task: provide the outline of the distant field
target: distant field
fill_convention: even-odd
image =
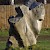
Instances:
[[[47,38],[45,38],[44,39],[42,38],[40,40],[38,40],[38,42],[37,42],[37,46],[39,46],[40,48],[43,48],[42,50],[50,50],[50,40],[49,39],[47,40]],[[50,29],[42,29],[40,35],[46,35],[47,36],[50,35]],[[6,30],[5,31],[0,31],[0,37],[8,37],[9,34],[8,34],[8,31]],[[2,50],[5,49],[6,46],[6,41],[0,41],[0,50]],[[41,49],[38,49],[41,50]],[[45,48],[45,49],[44,48]]]

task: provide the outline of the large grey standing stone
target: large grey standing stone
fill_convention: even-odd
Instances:
[[[11,20],[12,24],[14,22],[15,23],[14,26],[15,28],[18,32],[23,42],[24,46],[30,46],[36,44],[38,35],[39,34],[41,29],[42,23],[44,19],[45,12],[44,5],[42,3],[38,6],[37,6],[31,10],[28,9],[30,8],[24,5],[20,5],[20,7],[24,15],[21,19],[17,21],[16,19],[16,22],[14,17],[13,22]],[[39,19],[40,19],[40,20],[39,21]]]

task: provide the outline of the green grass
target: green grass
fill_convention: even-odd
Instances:
[[[37,45],[33,45],[32,48],[35,50],[50,50],[50,41],[46,40],[46,42],[44,39],[43,41],[39,41],[38,40]],[[0,41],[0,50],[5,49],[6,45],[6,41]],[[29,48],[25,47],[27,48],[23,48],[20,50],[27,50]]]
[[[4,36],[2,37],[7,36],[9,35],[8,30],[3,30],[5,31],[0,31],[0,36]]]
[[[40,35],[50,35],[50,28],[46,29],[47,28],[43,29],[42,29],[40,33]]]
[[[40,35],[50,35],[50,28],[46,29],[42,29],[40,33]],[[8,36],[9,35],[8,30],[3,30],[5,31],[0,31],[0,36]]]
[[[50,50],[50,40],[40,40],[42,41],[38,41],[37,44],[37,49],[35,47],[35,50],[36,50],[39,48],[41,50],[42,47],[42,50],[46,50]],[[50,35],[50,28],[48,29],[42,29],[40,33],[40,35]],[[5,49],[6,45],[6,41],[0,41],[0,50],[1,50]],[[5,37],[9,35],[8,30],[4,30],[6,31],[0,31],[0,36],[1,36]],[[20,50],[26,50],[27,48],[23,49]],[[33,46],[33,48],[34,48],[34,47]],[[45,48],[46,49],[44,49],[44,48]]]
[[[46,29],[42,29],[40,33],[40,35],[50,35],[50,28]],[[3,30],[5,31],[0,31],[0,36],[8,36],[9,35],[8,30]]]
[[[42,41],[38,41],[37,45],[38,45],[43,48],[47,48],[45,49],[50,50],[50,40],[44,40]]]
[[[6,41],[0,41],[0,50],[2,50],[6,48]]]

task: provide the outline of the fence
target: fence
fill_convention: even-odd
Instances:
[[[8,20],[9,16],[13,15],[14,17],[16,13],[15,12],[15,6],[11,5],[0,5],[0,29],[8,29],[9,27]],[[46,12],[45,19],[43,23],[43,28],[50,28],[50,4],[46,4],[48,5],[45,5]]]
[[[15,13],[14,6],[10,5],[0,5],[0,29],[2,29],[6,28],[6,30],[9,26],[8,21],[9,16],[15,15]]]
[[[50,4],[46,4],[48,5],[45,5],[45,11],[46,15],[45,13],[45,19],[43,23],[43,28],[50,28]]]

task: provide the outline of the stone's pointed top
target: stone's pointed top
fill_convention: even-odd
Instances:
[[[35,2],[37,1],[33,2],[29,8],[30,10],[36,7],[37,6],[41,5],[41,3],[39,2]]]
[[[29,8],[30,6],[30,5],[36,0],[24,0],[24,5],[28,6]]]
[[[42,3],[35,1],[37,0],[26,0],[28,1],[25,0],[24,5],[30,8],[28,9],[30,10],[41,4]]]

